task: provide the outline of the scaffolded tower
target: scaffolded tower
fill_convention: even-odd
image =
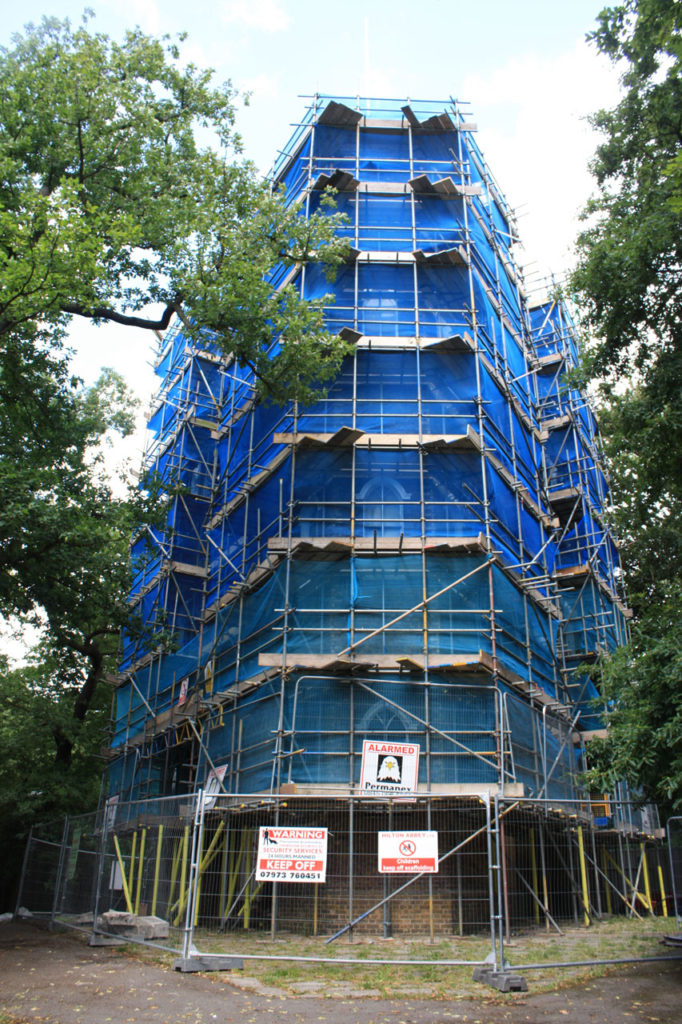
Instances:
[[[475,141],[475,130],[461,104],[315,98],[274,170],[273,180],[306,215],[315,210],[327,185],[337,190],[337,207],[348,215],[351,257],[332,285],[314,267],[295,272],[304,296],[335,295],[327,313],[328,326],[354,342],[354,351],[325,397],[308,408],[267,406],[256,401],[250,372],[187,339],[178,325],[168,332],[157,364],[161,387],[149,424],[153,439],[146,459],[171,494],[166,528],[153,533],[153,551],[137,541],[138,571],[130,602],[148,626],[175,636],[175,648],[143,653],[131,638],[124,647],[108,785],[124,799],[191,792],[216,770],[226,793],[354,794],[357,788],[363,739],[418,743],[421,750],[419,789],[429,793],[471,795],[496,788],[510,794],[574,798],[583,735],[599,726],[590,676],[574,669],[626,639],[626,613],[620,598],[617,547],[604,516],[608,488],[600,461],[598,427],[584,396],[566,380],[579,355],[573,323],[558,298],[531,303],[513,256],[516,222]]]

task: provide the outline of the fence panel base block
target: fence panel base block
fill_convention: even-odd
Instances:
[[[127,939],[109,936],[96,933],[92,933],[88,939],[88,945],[93,947],[108,946],[121,946],[127,944]]]
[[[243,960],[237,957],[212,955],[206,956],[199,955],[186,958],[180,958],[174,961],[173,966],[174,970],[186,973],[206,972],[228,970],[238,970],[243,969]]]
[[[483,984],[486,984],[502,992],[528,991],[528,986],[526,980],[515,972],[499,971],[495,971],[493,967],[475,967],[473,971],[473,979]]]

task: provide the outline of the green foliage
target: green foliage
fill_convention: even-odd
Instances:
[[[91,390],[69,377],[66,361],[32,346],[20,356],[0,362],[0,605],[0,613],[40,627],[43,638],[34,663],[11,672],[6,664],[0,665],[0,819],[3,823],[0,852],[5,868],[2,887],[4,891],[16,877],[28,828],[37,821],[96,807],[102,763],[98,753],[106,741],[110,693],[101,685],[108,672],[115,672],[119,632],[131,619],[125,597],[131,580],[128,547],[132,530],[142,521],[152,521],[151,497],[119,485],[115,494],[104,464],[104,443],[111,430],[126,432],[132,428],[132,407],[121,380],[108,370]]]
[[[151,497],[129,486],[116,495],[104,464],[103,442],[111,430],[131,430],[132,407],[121,380],[109,370],[92,389],[84,389],[68,377],[65,362],[40,351],[33,359],[0,364],[0,486],[4,498],[0,510],[0,612],[6,617],[17,615],[44,630],[43,653],[71,697],[71,713],[82,722],[101,678],[107,670],[114,671],[119,631],[130,619],[126,598],[130,580],[128,549],[131,533],[141,521],[152,521]],[[71,742],[67,729],[61,738],[53,731],[56,758],[68,766],[71,755]]]
[[[0,817],[3,825],[0,835],[0,858],[4,867],[0,884],[0,907],[13,910],[12,890],[18,878],[24,848],[30,825],[90,810],[97,805],[101,767],[100,748],[105,743],[109,714],[110,694],[103,687],[95,699],[86,720],[77,723],[73,715],[73,704],[80,688],[78,672],[65,679],[60,664],[49,660],[11,671],[4,660],[0,664]],[[69,736],[73,752],[69,764],[55,761],[56,737]]]
[[[601,690],[610,707],[608,738],[591,740],[590,744],[591,778],[594,785],[612,792],[618,780],[627,780],[665,808],[682,806],[682,615],[682,584],[678,582],[670,586],[670,595],[641,614],[630,644],[618,650],[601,664],[600,678]]]
[[[680,154],[682,97],[682,4],[677,0],[630,0],[601,12],[592,40],[622,68],[623,97],[612,111],[600,111],[592,120],[604,137],[591,168],[599,190],[585,211],[586,227],[578,240],[579,262],[572,281],[593,341],[586,363],[586,374],[598,383],[605,406],[602,422],[612,469],[612,493],[617,529],[623,541],[622,559],[635,618],[631,643],[601,664],[602,684],[613,705],[611,740],[592,747],[594,780],[606,785],[623,776],[643,786],[645,792],[678,807],[682,801],[682,761],[678,756],[682,700],[679,659],[674,641],[680,642],[682,554],[682,381],[682,167]]]
[[[235,97],[230,85],[213,86],[212,72],[181,65],[177,45],[130,31],[119,45],[103,35],[53,19],[45,19],[0,54],[0,339],[40,325],[59,330],[74,315],[151,329],[165,327],[175,312],[190,330],[208,331],[216,345],[256,371],[262,393],[278,399],[311,397],[311,390],[335,374],[347,345],[324,330],[321,317],[324,296],[312,303],[303,302],[292,285],[276,293],[265,277],[277,262],[293,269],[315,260],[331,270],[344,258],[347,246],[334,234],[342,218],[325,208],[306,220],[256,176],[253,166],[236,158],[240,143],[233,130]],[[280,335],[282,353],[267,359],[274,335]],[[198,140],[205,137],[214,145],[202,148]]]
[[[112,483],[105,469],[102,447],[111,431],[129,432],[134,411],[121,380],[109,372],[90,390],[72,377],[64,341],[72,317],[161,331],[177,315],[187,332],[205,339],[255,372],[261,398],[307,400],[337,371],[348,345],[325,330],[321,312],[327,297],[303,302],[293,281],[297,271],[313,261],[331,275],[347,253],[330,193],[309,220],[269,188],[240,156],[231,85],[214,85],[211,72],[182,64],[177,44],[130,31],[120,44],[89,29],[87,15],[79,28],[50,17],[0,50],[0,545],[0,615],[38,624],[43,634],[37,662],[29,668],[0,674],[0,813],[4,831],[22,837],[36,818],[87,808],[96,800],[101,765],[93,755],[102,741],[106,673],[115,671],[120,629],[137,630],[126,601],[130,580],[128,542],[137,528],[164,514],[157,496]],[[268,275],[278,263],[291,281],[276,291]]]
[[[611,385],[633,370],[644,385],[653,388],[665,383],[668,368],[666,361],[678,347],[680,327],[679,318],[682,285],[679,274],[682,240],[679,211],[680,181],[671,171],[671,162],[679,156],[680,136],[679,113],[682,102],[682,83],[678,51],[682,6],[678,0],[630,0],[621,6],[601,12],[599,29],[591,36],[599,48],[616,60],[628,60],[622,79],[625,89],[623,98],[615,110],[598,112],[591,120],[605,137],[591,167],[599,190],[585,211],[588,226],[579,239],[580,262],[573,279],[597,342],[591,353],[591,372]]]
[[[79,687],[79,677],[64,678],[60,666],[48,659],[11,671],[5,663],[0,668],[0,735],[3,754],[0,765],[0,812],[3,822],[10,817],[31,822],[52,819],[62,814],[92,809],[99,789],[100,749],[105,740],[110,708],[110,692],[103,688],[86,721],[76,724],[73,719],[73,698]],[[68,731],[74,741],[73,760],[69,770],[63,765],[55,765],[54,749],[50,739],[57,730]]]
[[[120,545],[133,510],[127,500],[115,500],[103,469],[100,442],[111,428],[127,433],[132,429],[131,403],[123,391],[123,381],[108,370],[94,388],[84,390],[69,375],[66,361],[29,346],[22,352],[15,346],[0,363],[0,488],[4,497],[0,509],[0,612],[34,614],[41,608],[57,620],[70,589],[74,601],[88,563],[98,552],[112,554],[112,531],[118,531]],[[120,554],[110,570],[116,576]]]

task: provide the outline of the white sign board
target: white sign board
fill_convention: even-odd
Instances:
[[[360,791],[364,793],[383,793],[387,795],[415,792],[417,788],[419,749],[418,744],[403,744],[370,740],[364,740],[363,745]]]
[[[105,806],[104,827],[105,831],[109,831],[114,828],[117,813],[119,798],[118,794],[108,798]]]
[[[326,877],[327,845],[328,832],[326,828],[260,827],[256,872],[255,876],[256,880],[283,882],[324,882]]]
[[[218,795],[225,792],[224,787],[224,780],[228,765],[221,765],[209,771],[204,788],[204,806],[205,810],[210,810],[215,806]]]
[[[378,869],[380,873],[438,873],[438,833],[434,831],[384,831],[378,833]]]

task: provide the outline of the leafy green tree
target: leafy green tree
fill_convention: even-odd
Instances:
[[[102,687],[95,695],[86,720],[76,723],[72,708],[81,688],[81,676],[78,672],[65,679],[63,663],[55,664],[48,659],[12,671],[4,658],[0,660],[0,815],[3,825],[0,835],[0,856],[3,866],[0,882],[0,909],[13,909],[15,885],[18,881],[25,844],[31,825],[89,811],[96,806],[99,794],[101,770],[100,748],[105,743],[109,717],[109,693]],[[56,736],[71,737],[72,746],[69,764],[55,760]]]
[[[610,740],[591,747],[594,780],[606,784],[619,773],[667,806],[682,806],[682,772],[680,718],[682,703],[682,666],[675,646],[682,614],[682,459],[682,204],[682,4],[677,0],[629,0],[601,12],[592,41],[622,69],[622,101],[612,110],[598,112],[592,120],[604,137],[591,168],[599,190],[585,212],[587,225],[579,240],[579,262],[573,279],[587,328],[595,339],[588,356],[587,374],[598,382],[605,405],[603,425],[611,458],[614,511],[623,544],[623,564],[635,617],[631,643],[600,666],[604,690],[611,703]]]
[[[111,692],[104,684],[108,674],[115,672],[121,629],[135,629],[126,600],[130,580],[129,541],[134,529],[162,512],[154,496],[112,479],[106,460],[106,440],[112,431],[128,432],[133,424],[133,409],[122,380],[108,370],[93,388],[85,389],[69,376],[67,362],[44,351],[33,351],[2,365],[0,381],[0,613],[40,627],[41,641],[28,666],[12,671],[4,660],[0,665],[0,815],[3,822],[0,850],[4,868],[0,894],[16,881],[27,831],[34,822],[91,809],[97,804],[102,766],[99,749],[105,745]]]
[[[130,619],[126,598],[130,571],[127,546],[134,527],[151,515],[149,496],[128,485],[115,494],[102,443],[112,430],[129,431],[133,423],[131,404],[121,379],[108,370],[93,388],[84,389],[68,377],[66,364],[42,352],[34,361],[17,362],[11,375],[5,366],[0,377],[0,490],[4,498],[0,508],[0,611],[7,617],[14,615],[44,630],[43,652],[73,699],[72,713],[75,723],[84,721],[98,685],[106,671],[113,671],[120,630]],[[52,735],[56,762],[69,766],[74,740],[68,730],[54,728]]]
[[[97,758],[110,693],[101,683],[115,669],[120,629],[136,630],[126,600],[130,576],[128,545],[136,526],[163,513],[154,495],[112,485],[103,463],[102,444],[111,430],[129,431],[133,412],[121,381],[109,372],[90,390],[72,378],[65,341],[73,317],[149,331],[163,330],[176,315],[189,333],[209,337],[212,345],[253,369],[261,397],[305,399],[336,371],[348,346],[323,328],[322,301],[303,302],[294,281],[296,269],[313,260],[331,271],[345,256],[330,198],[311,220],[268,188],[242,156],[234,125],[234,94],[229,85],[213,85],[211,72],[183,65],[177,45],[133,31],[120,44],[89,29],[87,17],[79,27],[48,18],[0,50],[0,581],[0,615],[38,624],[42,631],[41,650],[29,668],[0,671],[0,811],[7,836],[21,839],[36,818],[87,808],[97,797],[101,764]],[[291,281],[276,289],[270,273],[278,263]]]
[[[46,330],[60,331],[73,315],[150,330],[164,330],[175,313],[190,331],[207,333],[213,344],[254,370],[262,394],[280,399],[306,399],[337,370],[348,345],[323,329],[322,300],[304,302],[293,280],[276,290],[269,276],[275,263],[291,269],[313,260],[333,269],[344,257],[347,245],[334,234],[340,217],[324,208],[308,220],[258,178],[252,165],[239,159],[239,139],[234,130],[234,94],[229,84],[213,86],[212,72],[182,65],[176,44],[128,31],[122,44],[89,30],[87,22],[73,30],[68,22],[46,19],[0,52],[0,341],[9,345],[18,333],[25,341]]]
[[[331,271],[345,257],[346,245],[335,234],[340,220],[327,203],[310,219],[259,180],[252,166],[240,159],[232,87],[212,85],[212,72],[182,65],[177,45],[130,31],[120,45],[101,34],[54,19],[46,19],[0,51],[0,482],[0,613],[37,617],[46,626],[51,655],[79,659],[85,671],[74,714],[84,716],[126,616],[127,544],[141,513],[142,499],[116,499],[94,453],[108,428],[128,428],[130,417],[120,385],[112,376],[85,393],[71,377],[63,342],[72,317],[154,331],[165,328],[175,314],[189,333],[208,337],[213,346],[253,369],[262,397],[305,399],[338,368],[348,344],[324,330],[322,303],[302,300],[295,282],[296,270],[313,259]],[[275,288],[271,273],[276,264],[283,268],[285,281]],[[66,736],[57,757],[69,761],[70,741]]]
[[[613,704],[610,720],[610,736],[606,739],[595,739],[590,744],[590,754],[595,766],[594,774],[605,790],[612,791],[620,780],[629,779],[666,808],[679,805],[680,781],[682,777],[682,652],[682,582],[670,584],[668,596],[640,615],[630,644],[617,650],[601,665],[601,685],[604,696]]]

